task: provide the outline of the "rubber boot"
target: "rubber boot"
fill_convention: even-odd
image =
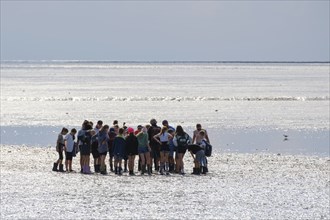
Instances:
[[[113,165],[114,164],[110,163],[110,171],[113,172],[114,172]]]
[[[139,158],[138,163],[138,171],[141,171],[142,169],[141,160]]]
[[[192,175],[196,174],[196,168],[193,168],[193,172],[190,174],[194,174]]]
[[[118,175],[122,175],[122,168],[120,167],[118,167]]]
[[[125,160],[124,163],[124,172],[128,172],[127,165],[127,160]]]
[[[148,175],[151,175],[152,173],[152,169],[150,165],[148,165],[147,168]]]
[[[63,164],[60,164],[59,167],[59,172],[65,172],[63,168]]]
[[[103,167],[101,165],[100,169],[100,173],[104,175],[108,174],[107,173],[106,166],[105,164]],[[100,165],[99,164],[99,166],[100,166]]]
[[[94,168],[95,173],[97,173],[97,169],[98,169],[97,165],[95,163]]]
[[[91,174],[90,167],[91,166],[85,165],[83,167],[83,173],[86,174]]]
[[[174,169],[174,164],[169,164],[169,172],[172,173],[173,173]]]
[[[202,169],[206,170],[202,172],[208,173],[208,167],[206,166]]]
[[[160,175],[164,175],[164,166],[162,164],[160,167],[160,172],[159,170]]]
[[[82,173],[85,174],[87,173],[87,170],[86,165],[83,165],[82,169]]]
[[[146,166],[145,165],[141,165],[141,175],[144,175],[146,170]]]
[[[57,172],[58,171],[57,166],[58,168],[58,163],[54,163],[53,166],[53,167],[52,171],[56,171]]]
[[[169,175],[169,164],[167,161],[165,164],[165,171],[166,175]]]
[[[202,174],[206,174],[207,172],[207,168],[205,167],[201,167],[201,172]]]
[[[119,168],[115,167],[115,174],[118,174],[118,169]]]

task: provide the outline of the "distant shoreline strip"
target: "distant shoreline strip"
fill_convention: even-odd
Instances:
[[[6,101],[13,102],[25,101],[40,102],[62,101],[71,102],[95,101],[106,102],[106,101],[121,102],[132,102],[137,101],[135,102],[144,101],[176,101],[181,102],[179,101],[187,102],[192,101],[190,102],[199,101],[329,101],[330,97],[326,96],[324,97],[193,97],[195,96],[189,97],[160,97],[154,96],[156,97],[13,97],[1,98],[2,102]]]
[[[100,60],[1,60],[0,63],[5,64],[45,64],[49,63],[60,64],[80,64],[78,63],[85,64],[330,64],[330,61],[120,61]]]

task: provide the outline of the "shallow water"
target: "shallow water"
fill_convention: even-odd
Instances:
[[[309,130],[277,130],[231,129],[217,130],[219,129],[210,128],[208,130],[209,136],[215,152],[232,152],[249,153],[262,152],[286,154],[297,154],[310,155],[329,156],[329,132],[326,130],[317,130],[313,131]],[[11,145],[43,146],[41,147],[55,146],[55,142],[62,127],[52,126],[41,126],[43,127],[33,126],[28,127],[26,126],[1,126],[1,144]],[[188,128],[186,131],[192,136],[193,128]],[[78,130],[79,126],[76,127]]]

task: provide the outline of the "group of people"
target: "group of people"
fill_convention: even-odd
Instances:
[[[120,127],[117,120],[113,121],[113,126],[103,125],[103,121],[98,121],[93,129],[93,122],[86,120],[83,122],[81,130],[77,131],[74,127],[70,132],[67,128],[63,128],[57,139],[56,147],[59,157],[57,161],[53,163],[53,171],[66,172],[73,172],[72,167],[72,160],[79,151],[80,155],[80,164],[81,168],[80,172],[86,174],[91,174],[90,163],[90,154],[92,154],[94,161],[94,172],[103,174],[107,174],[106,158],[109,153],[109,162],[110,170],[116,174],[121,175],[125,172],[129,172],[129,175],[135,175],[134,168],[136,155],[139,155],[138,170],[142,175],[146,174],[151,175],[153,171],[153,165],[155,171],[162,175],[168,175],[171,173],[185,174],[183,158],[186,152],[189,151],[194,160],[193,174],[205,174],[208,172],[207,159],[211,154],[212,147],[206,130],[202,129],[201,124],[197,124],[192,139],[183,129],[179,124],[176,129],[169,125],[167,120],[162,121],[162,127],[158,126],[156,119],[151,119],[149,124],[144,126],[139,125],[135,131],[132,127],[127,127],[124,122],[122,127]],[[65,153],[65,162],[63,166],[63,153]],[[75,140],[77,135],[77,141]]]

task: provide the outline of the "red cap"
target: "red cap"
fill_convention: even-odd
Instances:
[[[134,133],[134,129],[131,127],[130,126],[127,130],[128,133]]]

